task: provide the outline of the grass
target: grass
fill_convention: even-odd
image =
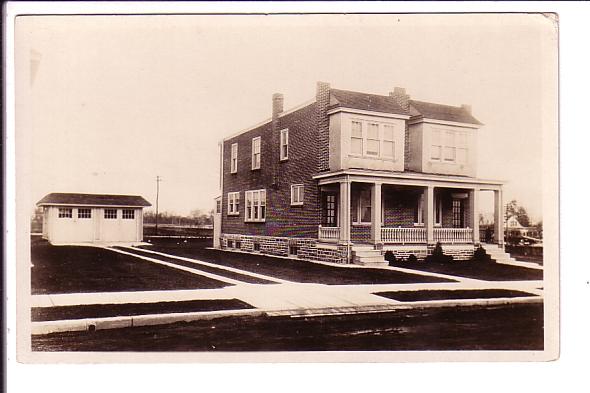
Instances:
[[[494,307],[454,307],[404,310],[398,312],[305,318],[273,317],[229,317],[206,321],[202,320],[187,323],[102,330],[91,332],[67,332],[32,336],[32,350],[37,351],[249,351],[339,351],[466,350],[543,350],[543,304],[515,304]]]
[[[499,264],[493,261],[453,261],[448,263],[430,262],[416,261],[418,262],[400,261],[395,261],[392,266],[444,274],[490,281],[507,281],[530,280],[543,280],[543,271],[541,270],[503,264]]]
[[[31,290],[33,294],[70,293],[124,291],[220,288],[229,284],[157,264],[130,256],[120,254],[109,250],[90,247],[60,246],[53,246],[42,240],[32,241],[31,256],[33,266],[31,270]]]
[[[374,268],[352,268],[324,265],[302,260],[278,258],[262,255],[243,253],[234,253],[208,249],[211,245],[211,240],[191,239],[180,240],[176,239],[152,239],[153,245],[145,247],[152,250],[175,255],[194,258],[208,262],[240,269],[295,282],[310,283],[317,283],[330,285],[347,284],[425,283],[430,282],[447,282],[454,281],[441,278]]]
[[[125,251],[144,256],[159,259],[171,263],[200,270],[225,277],[248,283],[259,284],[271,284],[275,282],[251,276],[229,271],[223,269],[200,264],[155,254],[139,250],[136,248],[131,249],[127,248],[120,248]]]
[[[126,316],[131,316],[147,314],[172,313],[196,312],[226,310],[247,309],[254,308],[250,305],[237,299],[215,299],[211,300],[200,300],[169,302],[145,303],[109,304],[101,304],[47,307],[36,307],[31,309],[31,321],[51,321],[69,319],[98,318],[103,317]]]
[[[504,298],[536,296],[532,294],[525,292],[513,290],[495,289],[483,289],[481,290],[431,290],[409,291],[399,291],[379,292],[374,294],[391,299],[406,302],[438,300],[473,299]]]

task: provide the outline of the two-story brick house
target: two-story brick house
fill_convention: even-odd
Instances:
[[[494,191],[496,223],[502,223],[502,182],[478,179],[476,175],[476,141],[478,129],[483,125],[472,115],[469,105],[458,107],[411,100],[404,89],[396,88],[387,96],[332,89],[328,83],[318,82],[315,99],[284,112],[282,94],[274,94],[272,104],[272,118],[221,141],[221,194],[216,203],[221,222],[216,231],[216,246],[223,248],[343,263],[383,264],[383,253],[388,250],[400,257],[416,256],[423,259],[439,241],[446,252],[460,259],[470,258],[479,242],[477,199],[479,191]],[[496,227],[499,243],[503,242],[502,225]]]

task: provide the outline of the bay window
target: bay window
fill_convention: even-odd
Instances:
[[[396,134],[395,125],[390,123],[385,123],[373,121],[359,120],[351,120],[350,139],[350,154],[358,156],[391,160],[395,160],[395,150]]]

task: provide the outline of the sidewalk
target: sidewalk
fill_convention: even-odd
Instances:
[[[280,315],[301,316],[379,312],[412,307],[444,307],[460,305],[482,305],[533,302],[543,302],[543,281],[487,281],[394,267],[383,268],[406,272],[452,279],[457,282],[396,284],[332,285],[292,282],[229,267],[222,266],[189,258],[181,258],[196,263],[193,269],[158,260],[158,255],[179,258],[176,256],[155,252],[150,252],[154,257],[146,257],[119,250],[112,250],[126,254],[130,254],[142,259],[228,282],[235,285],[217,289],[181,290],[97,293],[35,295],[31,297],[31,307],[70,306],[100,304],[150,303],[207,299],[238,299],[253,306],[254,310],[230,310],[169,314],[157,314],[119,317],[76,319],[78,320],[32,322],[32,334],[43,334],[60,331],[75,330],[101,329],[176,322],[236,315]],[[414,302],[401,302],[374,294],[379,292],[437,290],[472,290],[499,289],[524,291],[532,295],[524,297],[485,299],[437,300]],[[232,272],[264,278],[277,283],[270,285],[245,283],[198,270],[198,264],[211,265]]]

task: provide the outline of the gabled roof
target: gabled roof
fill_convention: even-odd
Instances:
[[[330,103],[330,109],[340,107],[370,111],[397,114],[408,115],[410,113],[402,108],[393,97],[344,90],[334,89],[330,89],[331,98]]]
[[[471,114],[466,108],[433,103],[413,100],[410,100],[410,111],[413,116],[419,116],[424,118],[470,124],[484,125],[474,117]]]
[[[52,205],[56,204],[63,205],[80,205],[103,206],[123,206],[144,207],[151,206],[151,204],[141,196],[123,195],[91,194],[69,193],[50,193],[38,202],[37,205]]]

